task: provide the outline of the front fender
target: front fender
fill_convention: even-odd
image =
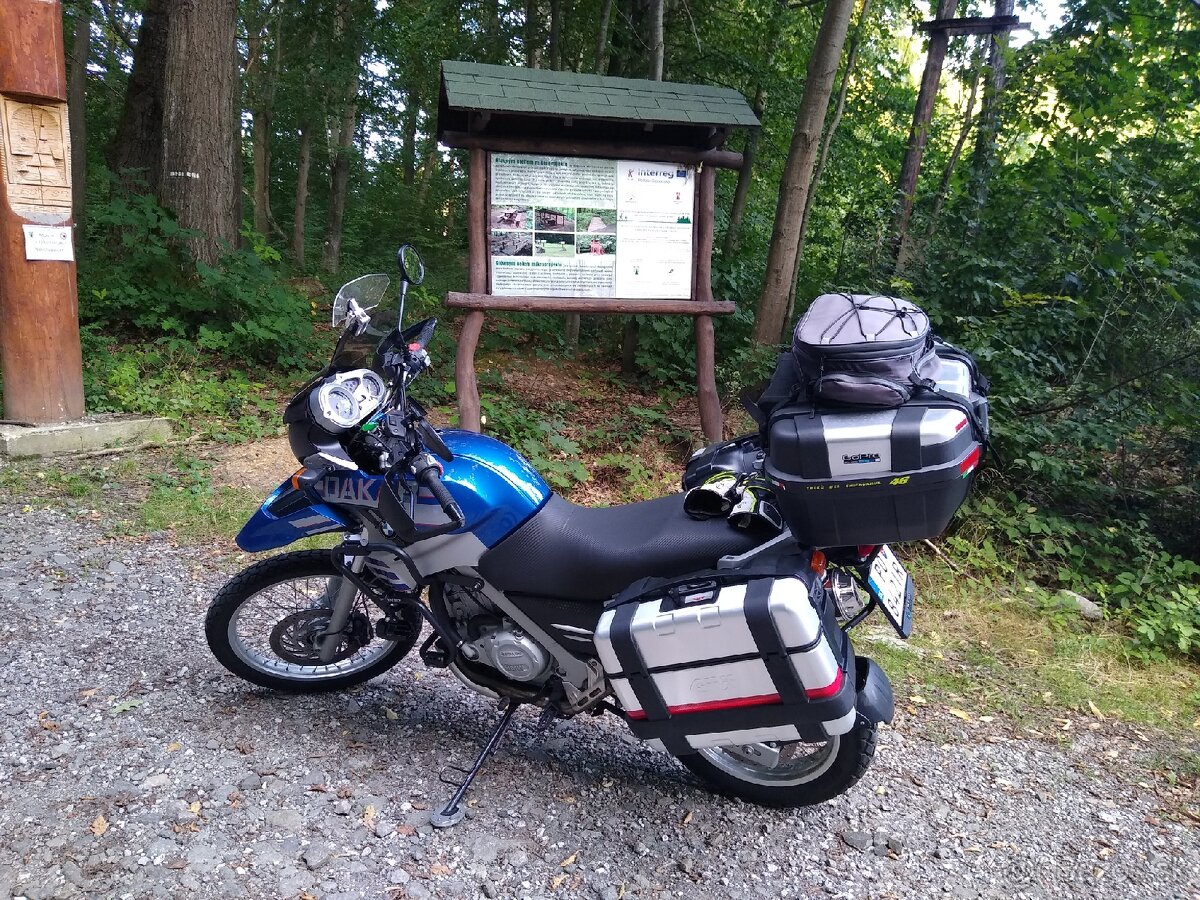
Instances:
[[[268,496],[259,509],[243,527],[236,538],[237,547],[247,552],[259,552],[278,548],[312,535],[347,530],[351,527],[344,516],[328,505],[315,502],[289,479]]]

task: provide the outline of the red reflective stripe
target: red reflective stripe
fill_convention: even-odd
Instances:
[[[961,421],[957,424],[955,428],[955,432],[961,431],[967,424],[967,420],[964,416]]]
[[[823,688],[805,689],[806,696],[811,700],[824,699],[833,696],[838,693],[844,683],[845,673],[839,668],[834,681],[829,685]]]
[[[978,463],[981,457],[982,447],[976,447],[972,453],[960,464],[960,475],[964,475],[970,472]]]
[[[669,715],[682,715],[694,713],[717,711],[754,706],[778,704],[782,700],[778,693],[767,694],[671,706],[667,707]],[[826,687],[805,690],[806,696],[811,700],[823,699],[833,696],[842,688],[845,676],[843,671],[839,669],[835,681]],[[637,709],[627,711],[628,719],[643,720],[647,717],[644,710]]]

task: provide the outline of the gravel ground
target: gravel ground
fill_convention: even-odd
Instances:
[[[0,500],[0,599],[6,612],[0,638],[0,897],[348,898],[357,897],[635,897],[1200,898],[1198,834],[1172,812],[1170,796],[1134,763],[1162,748],[1129,728],[1046,721],[1059,741],[1023,738],[1005,722],[965,722],[923,706],[882,732],[876,764],[852,793],[816,809],[779,813],[713,797],[670,758],[635,745],[615,719],[572,721],[539,735],[533,713],[523,713],[498,757],[477,783],[467,821],[446,833],[429,828],[429,812],[447,793],[438,772],[472,757],[496,715],[488,704],[440,673],[403,665],[354,693],[297,698],[256,690],[221,671],[203,644],[202,619],[209,599],[227,575],[215,550],[175,546],[164,536],[107,539],[101,514],[31,509]]]

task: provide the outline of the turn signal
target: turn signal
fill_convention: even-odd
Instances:
[[[822,577],[826,574],[827,564],[827,558],[823,551],[817,549],[812,552],[810,563],[810,569]]]

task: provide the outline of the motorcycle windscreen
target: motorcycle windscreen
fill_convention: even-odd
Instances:
[[[247,552],[258,552],[279,548],[309,536],[348,529],[349,525],[343,516],[328,505],[315,503],[289,480],[281,484],[266,500],[241,530],[236,539],[237,546]]]

